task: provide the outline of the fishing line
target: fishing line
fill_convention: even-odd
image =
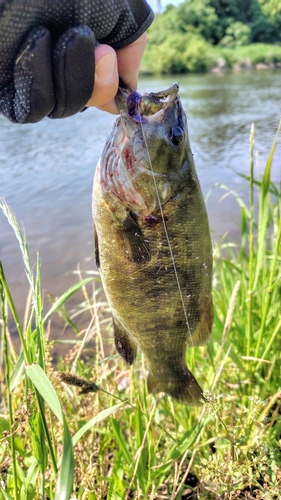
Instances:
[[[169,249],[173,266],[177,284],[182,305],[184,313],[186,323],[191,340],[192,336],[188,320],[187,313],[180,284],[174,256],[170,240],[168,233],[164,215],[162,208],[161,201],[156,181],[155,173],[152,167],[152,163],[146,139],[143,128],[142,122],[140,121],[142,133],[145,145],[146,150],[148,155],[149,163],[152,174],[156,195],[162,220],[165,234]]]

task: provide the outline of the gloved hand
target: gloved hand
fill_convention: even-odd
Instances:
[[[46,116],[57,118],[67,117],[83,109],[89,100],[93,90],[95,70],[94,50],[99,43],[109,45],[116,50],[126,47],[134,42],[144,33],[153,20],[153,13],[144,0],[0,0],[0,112],[11,121],[19,123],[37,122]]]

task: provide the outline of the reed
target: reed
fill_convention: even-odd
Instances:
[[[139,355],[133,368],[129,369],[117,355],[104,356],[102,332],[110,329],[107,306],[101,299],[98,277],[78,277],[77,284],[51,303],[46,313],[43,309],[39,256],[34,270],[30,262],[26,238],[10,208],[1,200],[0,204],[18,239],[30,288],[30,297],[27,301],[25,318],[19,318],[1,265],[0,271],[1,323],[1,344],[0,373],[2,400],[0,411],[0,500],[63,499],[96,500],[142,499],[234,499],[251,498],[270,500],[280,498],[281,480],[281,459],[280,448],[281,432],[280,341],[281,319],[280,312],[281,294],[281,188],[271,182],[271,166],[280,125],[261,179],[255,176],[254,127],[250,135],[250,173],[243,178],[249,185],[249,202],[245,202],[236,195],[241,210],[240,241],[233,244],[224,238],[214,245],[214,283],[213,288],[215,317],[212,337],[206,347],[188,349],[187,362],[204,388],[207,402],[202,408],[189,408],[166,397],[153,397],[147,393],[144,359]],[[72,328],[77,338],[70,352],[54,366],[51,360],[53,345],[46,337],[47,322],[58,312]],[[80,288],[84,293],[84,302],[76,311],[89,311],[89,326],[82,340],[75,324],[75,316],[68,313],[65,303]],[[11,320],[16,325],[21,347],[19,353],[15,350],[9,328]],[[89,336],[95,337],[95,351],[90,358],[86,349]]]

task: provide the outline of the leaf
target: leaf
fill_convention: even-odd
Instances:
[[[83,280],[82,280],[70,288],[63,294],[59,297],[47,313],[43,319],[43,324],[51,314],[61,307],[64,302],[83,286],[89,282],[94,278],[87,278]]]
[[[223,345],[223,348],[225,352],[231,348],[229,352],[229,356],[236,365],[238,369],[239,369],[243,372],[245,371],[245,367],[239,355],[237,354],[233,348],[233,343],[226,339]],[[213,332],[212,333],[212,341],[216,342],[220,344],[222,340],[222,336],[220,332],[216,331],[215,331]]]
[[[0,500],[14,500],[14,496],[12,496],[0,486]]]
[[[56,392],[47,376],[43,370],[40,366],[36,364],[31,365],[26,367],[26,372],[28,376],[38,391],[54,413],[61,423],[63,423],[63,416],[60,403]]]
[[[83,427],[78,430],[74,436],[73,435],[72,442],[73,446],[75,446],[84,433],[86,432],[93,426],[99,422],[104,420],[113,413],[126,403],[126,401],[119,403],[118,404],[100,412],[83,426]]]
[[[207,423],[208,423],[212,417],[208,416],[203,419],[201,423],[195,425],[192,429],[187,431],[182,437],[171,449],[167,456],[166,463],[170,460],[176,460],[178,457],[183,455],[189,447],[190,448],[194,444],[198,436]]]
[[[20,438],[19,436],[14,436],[14,445],[17,452],[23,457],[27,456],[26,455],[26,447],[24,443]]]
[[[56,493],[55,500],[69,500],[72,490],[73,486],[74,468],[74,456],[73,451],[72,440],[71,435],[64,417],[63,418],[64,429],[63,436],[63,451],[61,465],[59,473]]]
[[[36,482],[39,470],[38,467],[36,459],[34,458],[33,462],[31,464],[28,469],[26,479],[25,484],[31,484],[34,486]]]
[[[2,437],[3,432],[5,431],[9,431],[10,427],[9,421],[0,415],[0,436]]]
[[[31,434],[31,439],[33,452],[34,456],[38,462],[41,472],[44,473],[46,469],[47,465],[47,454],[45,444],[44,436],[44,432],[42,424],[41,416],[39,412],[37,412],[32,414],[29,418],[29,423]]]
[[[133,460],[129,452],[126,441],[121,431],[120,424],[116,419],[112,418],[111,420],[112,426],[112,431],[121,452],[124,458],[127,465],[131,465],[133,461]]]
[[[25,362],[24,351],[22,350],[18,358],[14,367],[13,372],[10,378],[10,391],[12,392],[18,385],[24,372],[25,368]]]
[[[231,444],[230,440],[226,438],[219,438],[214,445],[215,448],[219,449],[223,449],[228,448]]]
[[[269,219],[269,194],[271,171],[272,163],[277,141],[278,136],[281,128],[281,119],[272,145],[263,176],[261,186],[260,192],[259,207],[259,221],[258,228],[259,226],[258,237],[258,247],[256,263],[255,270],[255,278],[253,288],[254,291],[257,287],[259,275],[263,265],[264,259],[265,246],[266,236]]]
[[[36,496],[36,481],[38,476],[39,470],[38,464],[36,458],[34,457],[32,462],[27,472],[27,474],[21,489],[20,495],[20,499],[23,500],[31,500],[35,498]]]
[[[140,409],[136,408],[134,418],[134,425],[136,433],[136,443],[138,447],[138,453],[140,453],[138,466],[137,471],[137,476],[140,482],[141,488],[145,491],[145,481],[147,477],[147,445],[142,446],[144,436],[144,432],[142,414]]]
[[[26,372],[28,376],[42,397],[63,425],[63,450],[60,469],[58,479],[58,483],[56,493],[55,500],[69,500],[73,486],[74,468],[74,461],[73,448],[71,436],[67,423],[62,412],[61,406],[56,392],[47,376],[40,366],[34,364],[27,367]]]
[[[108,491],[107,496],[107,500],[123,500],[125,492],[124,483],[124,471],[122,465],[122,453],[117,453],[115,461],[112,469],[112,473],[110,477]]]

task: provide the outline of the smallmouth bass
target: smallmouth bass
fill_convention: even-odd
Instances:
[[[120,87],[116,99],[120,114],[107,141],[96,169],[93,190],[93,208],[96,262],[99,267],[105,292],[112,312],[116,350],[129,365],[136,359],[137,347],[141,349],[149,368],[148,388],[151,393],[164,392],[177,400],[190,405],[199,405],[203,397],[202,390],[186,365],[185,355],[187,346],[203,345],[211,333],[213,318],[212,289],[212,248],[207,214],[189,143],[186,117],[178,93],[178,85],[174,84],[166,91],[141,95]]]

